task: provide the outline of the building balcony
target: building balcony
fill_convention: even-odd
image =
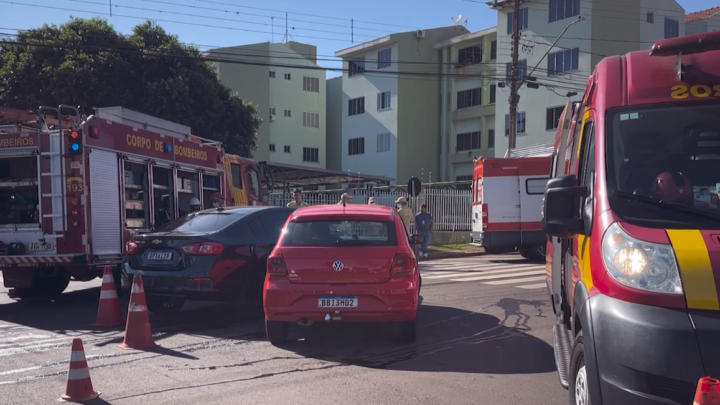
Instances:
[[[454,122],[461,121],[469,119],[478,118],[485,116],[495,116],[495,105],[493,104],[491,105],[485,105],[475,106],[467,108],[459,109],[454,110],[452,114],[452,119]]]

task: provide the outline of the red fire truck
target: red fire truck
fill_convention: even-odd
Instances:
[[[546,186],[542,225],[549,235],[547,253],[548,285],[558,322],[553,329],[556,364],[562,385],[569,387],[569,404],[691,404],[699,377],[720,375],[720,208],[717,197],[720,188],[720,31],[660,40],[650,50],[603,58],[589,77],[583,101],[566,105],[556,136],[552,178]]]
[[[0,107],[0,121],[8,124],[0,127],[0,266],[5,285],[14,297],[58,294],[65,290],[70,280],[89,281],[99,276],[105,264],[117,269],[123,258],[125,242],[135,234],[155,229],[196,209],[224,205],[261,205],[264,187],[270,179],[255,161],[224,153],[220,143],[192,135],[188,127],[120,107],[98,108],[90,117],[81,117],[76,108],[62,105],[58,107],[40,107],[36,113]]]

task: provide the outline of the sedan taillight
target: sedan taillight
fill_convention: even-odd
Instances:
[[[395,277],[410,276],[412,275],[415,268],[416,263],[416,259],[412,254],[402,253],[397,253],[394,258],[391,270],[391,275]]]
[[[189,244],[181,246],[181,251],[186,255],[195,256],[218,255],[222,253],[224,249],[224,245],[219,243],[209,242],[203,243],[197,243]]]
[[[126,242],[126,249],[125,251],[127,255],[133,255],[137,252],[138,248],[138,246],[135,242],[131,241],[127,241],[129,242]]]
[[[267,269],[267,273],[272,277],[283,277],[287,276],[287,267],[282,256],[271,256],[268,260]]]

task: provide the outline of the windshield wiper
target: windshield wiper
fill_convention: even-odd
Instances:
[[[673,208],[688,213],[694,214],[700,216],[717,220],[720,220],[720,214],[713,213],[700,209],[686,206],[680,203],[660,200],[645,196],[617,190],[613,190],[611,194],[617,196],[643,202],[663,208]]]

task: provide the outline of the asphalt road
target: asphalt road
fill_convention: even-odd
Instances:
[[[529,263],[518,256],[481,256],[422,263],[423,284],[417,343],[403,345],[394,341],[387,325],[347,325],[323,324],[292,330],[290,343],[279,349],[266,342],[261,322],[238,320],[225,305],[191,304],[174,318],[150,317],[158,349],[149,352],[118,349],[123,331],[94,330],[89,326],[95,319],[100,282],[74,284],[72,289],[53,302],[16,302],[8,299],[6,289],[0,289],[0,404],[55,404],[65,386],[72,337],[82,337],[94,387],[103,394],[96,404],[248,405],[253,404],[391,404],[395,405],[454,404],[534,404],[567,404],[567,392],[558,385],[551,344],[552,313],[542,280],[545,265]]]

